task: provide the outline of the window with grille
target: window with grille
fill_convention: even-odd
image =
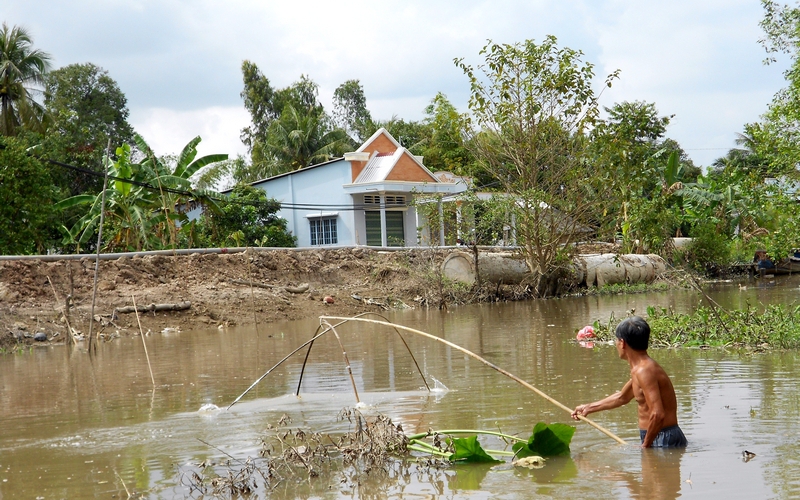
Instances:
[[[310,242],[311,246],[336,244],[338,243],[337,226],[337,218],[335,217],[309,218],[310,230]]]
[[[389,195],[388,194],[385,198],[386,205],[405,205],[405,196]]]
[[[387,206],[392,205],[406,205],[406,197],[403,195],[385,195],[384,198],[385,203]],[[380,205],[381,201],[381,197],[378,195],[364,195],[364,204],[371,205]]]

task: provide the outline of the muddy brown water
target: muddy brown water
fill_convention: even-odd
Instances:
[[[591,416],[632,445],[623,447],[586,424],[574,423],[564,411],[458,351],[423,338],[405,335],[422,369],[436,390],[428,394],[401,343],[383,328],[361,324],[338,328],[350,359],[360,396],[368,411],[385,413],[410,433],[436,429],[489,429],[527,437],[537,421],[575,424],[571,457],[551,459],[542,470],[515,469],[507,463],[495,466],[465,465],[408,477],[363,481],[360,486],[344,483],[304,484],[276,489],[270,497],[303,498],[529,498],[539,496],[562,498],[795,498],[800,496],[800,389],[800,357],[798,353],[681,349],[650,352],[671,374],[679,400],[679,421],[691,444],[684,452],[639,450],[634,405]],[[349,426],[335,420],[337,412],[356,403],[339,347],[332,335],[319,340],[312,353],[299,399],[293,396],[303,359],[298,355],[281,366],[229,411],[224,410],[256,378],[314,333],[318,320],[261,325],[257,328],[163,333],[145,337],[157,387],[153,389],[140,337],[119,339],[101,346],[99,355],[91,362],[82,345],[68,351],[64,346],[38,348],[0,358],[0,499],[125,498],[134,493],[146,498],[200,498],[181,482],[181,473],[207,459],[256,457],[265,428],[287,413],[292,426],[332,433],[347,431]],[[390,320],[434,334],[479,354],[571,407],[611,394],[627,380],[628,370],[611,345],[583,348],[571,340],[580,326],[656,305],[687,312],[702,302],[700,295],[688,290],[639,295],[571,298],[522,303],[460,307],[447,311],[415,310],[390,314]],[[800,304],[800,277],[779,278],[770,282],[725,283],[713,286],[710,294],[726,308],[773,303]],[[503,449],[502,441],[480,438],[487,449]],[[199,411],[206,404],[218,405],[222,410]],[[748,462],[742,458],[744,449],[756,454]]]

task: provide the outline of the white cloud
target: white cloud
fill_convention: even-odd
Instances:
[[[198,146],[198,157],[210,154],[227,154],[232,158],[239,154],[246,154],[246,149],[239,137],[240,130],[249,124],[250,117],[244,108],[236,107],[210,107],[191,111],[180,111],[164,108],[137,109],[131,113],[131,122],[135,129],[145,140],[157,155],[178,154],[189,141],[198,135],[203,139]]]
[[[465,78],[452,59],[463,56],[472,65],[481,62],[478,52],[488,38],[504,44],[556,35],[560,45],[582,50],[600,77],[621,68],[621,79],[602,96],[604,106],[628,99],[655,102],[661,114],[677,114],[668,134],[688,150],[698,164],[707,164],[725,151],[745,123],[756,120],[772,94],[784,85],[780,67],[764,67],[758,22],[763,14],[760,4],[752,0],[675,0],[671,2],[620,0],[465,0],[458,2],[432,2],[428,0],[367,0],[267,2],[251,0],[231,0],[226,2],[167,0],[77,0],[67,3],[31,0],[4,5],[4,21],[29,27],[37,46],[53,54],[57,67],[72,63],[92,62],[108,70],[126,94],[135,127],[152,141],[164,141],[157,151],[176,150],[197,134],[204,138],[203,147],[213,143],[230,155],[245,150],[237,137],[248,121],[239,96],[242,86],[240,68],[242,59],[253,60],[276,87],[285,87],[305,73],[318,83],[326,107],[335,88],[349,78],[361,80],[374,118],[420,119],[428,102],[441,90],[464,112],[469,88]],[[716,146],[722,150],[700,150]]]
[[[642,100],[655,103],[661,115],[676,115],[667,133],[681,144],[698,164],[707,165],[733,147],[736,132],[741,132],[745,123],[756,121],[765,110],[771,97],[783,84],[781,67],[763,67],[764,50],[756,43],[759,37],[760,6],[746,0],[704,1],[681,0],[667,3],[635,2],[611,2],[603,19],[592,25],[599,46],[598,65],[606,73],[621,68],[621,79],[605,94],[604,105],[620,101]]]

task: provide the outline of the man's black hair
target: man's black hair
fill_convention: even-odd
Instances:
[[[643,351],[647,350],[649,344],[650,328],[647,322],[642,318],[638,316],[633,316],[622,321],[617,327],[615,333],[616,337],[622,340],[633,349],[639,351]]]

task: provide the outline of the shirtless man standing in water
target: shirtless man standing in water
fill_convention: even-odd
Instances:
[[[642,448],[655,447],[686,447],[687,441],[678,425],[677,416],[677,403],[674,388],[668,376],[662,367],[647,354],[650,332],[650,327],[644,319],[635,316],[622,321],[616,328],[616,348],[621,359],[627,360],[630,366],[631,379],[616,393],[596,402],[577,406],[571,416],[575,419],[596,412],[616,408],[626,404],[635,398],[638,404],[638,419]]]

